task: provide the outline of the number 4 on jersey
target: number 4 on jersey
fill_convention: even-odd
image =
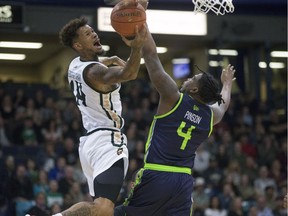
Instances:
[[[183,132],[184,127],[185,129],[186,123],[182,121],[180,125],[177,130],[177,134],[181,137],[185,138],[184,139],[180,148],[181,150],[185,150],[187,144],[189,140],[190,140],[192,136],[191,134],[193,129],[197,128],[196,127],[192,125],[190,128],[186,129],[186,132]]]

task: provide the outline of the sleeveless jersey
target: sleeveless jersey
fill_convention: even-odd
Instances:
[[[149,134],[145,149],[145,163],[166,165],[171,166],[193,168],[196,149],[200,144],[210,136],[213,128],[213,113],[209,106],[198,102],[188,95],[181,93],[178,101],[175,107],[168,113],[161,115],[155,116],[150,128]]]
[[[73,59],[69,66],[68,75],[68,79],[70,87],[75,97],[77,105],[81,113],[84,128],[89,132],[95,129],[100,128],[115,128],[120,129],[124,126],[124,121],[121,116],[122,108],[119,91],[120,87],[109,93],[104,93],[98,92],[89,87],[84,80],[83,76],[83,72],[86,67],[91,64],[101,64],[100,62],[92,61],[81,61],[79,56],[78,58]]]

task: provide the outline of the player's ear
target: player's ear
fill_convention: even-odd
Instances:
[[[81,44],[77,42],[74,42],[76,43],[72,43],[74,44],[72,45],[74,49],[78,50],[82,48]]]
[[[198,87],[194,87],[189,91],[194,94],[198,92]]]

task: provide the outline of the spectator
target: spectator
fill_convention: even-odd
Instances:
[[[258,211],[256,206],[251,206],[249,209],[248,216],[258,216]]]
[[[47,201],[47,205],[48,207],[52,207],[52,205],[57,204],[61,206],[62,206],[64,202],[64,198],[62,194],[60,193],[58,189],[59,187],[58,182],[55,180],[50,180],[49,183],[49,188],[48,192],[46,196]]]
[[[65,133],[63,129],[63,137],[71,137],[75,143],[78,143],[79,141],[79,137],[81,137],[82,136],[84,131],[82,127],[81,122],[78,121],[78,119],[73,119],[72,122],[67,125],[65,123],[63,124],[67,126]]]
[[[211,185],[212,187],[217,189],[220,185],[221,180],[222,180],[224,175],[223,170],[223,169],[219,167],[218,163],[219,163],[218,159],[213,156],[210,159],[209,167],[204,171],[203,176],[206,179],[207,183]]]
[[[46,125],[42,130],[41,132],[43,136],[45,141],[49,141],[56,144],[57,143],[61,141],[62,141],[62,131],[60,127],[56,124],[55,120],[52,120],[52,119],[48,121]]]
[[[204,216],[227,216],[227,210],[223,209],[220,202],[218,197],[216,196],[212,196],[210,199],[209,206],[204,212]]]
[[[34,195],[39,194],[37,193],[42,192],[46,194],[47,194],[48,190],[49,192],[49,187],[47,174],[45,170],[41,169],[40,171],[39,169],[39,174],[38,174],[36,182],[33,185],[33,191]]]
[[[267,186],[265,189],[265,194],[264,194],[266,201],[266,206],[270,208],[271,210],[275,209],[276,204],[276,200],[277,194],[274,187],[272,186]]]
[[[44,95],[43,91],[41,89],[37,89],[35,95],[34,99],[35,103],[35,108],[39,110],[44,107],[44,101],[45,103]]]
[[[201,177],[198,177],[195,179],[194,190],[192,194],[193,200],[193,215],[196,216],[200,216],[204,214],[204,210],[209,207],[209,195],[205,190],[205,179]]]
[[[15,175],[12,175],[9,180],[8,178],[7,193],[8,197],[13,200],[19,200],[21,199],[32,200],[34,196],[33,195],[33,185],[30,179],[27,175],[27,171],[25,166],[20,164],[20,165],[17,166]]]
[[[284,198],[281,196],[276,197],[275,206],[273,210],[273,215],[276,216],[287,216],[287,196],[288,195],[284,196]],[[286,196],[286,200],[285,198]]]
[[[257,216],[273,216],[272,210],[267,206],[267,204],[266,199],[264,195],[259,195],[257,198],[257,209],[258,211]]]
[[[238,186],[240,182],[241,174],[241,170],[239,162],[236,160],[231,159],[228,165],[228,166],[224,172],[226,176],[231,176],[233,185],[236,186]]]
[[[8,206],[6,205],[6,201],[4,197],[5,196],[0,195],[0,216],[7,216],[8,214]]]
[[[261,141],[260,142],[257,146],[258,155],[257,160],[258,160],[257,162],[261,167],[262,165],[269,166],[272,162],[275,157],[276,158],[278,151],[277,143],[272,134],[265,134]]]
[[[64,171],[64,176],[58,179],[59,187],[59,192],[63,194],[65,197],[68,194],[72,187],[75,182],[74,175],[74,171],[72,166],[70,166],[66,165]]]
[[[65,174],[66,161],[65,158],[61,157],[59,157],[58,159],[57,157],[57,162],[55,166],[51,169],[50,170],[48,173],[48,179],[50,180],[54,179],[52,180],[58,180],[64,176]]]
[[[26,162],[27,172],[27,176],[29,177],[33,184],[35,183],[38,177],[38,172],[39,174],[38,167],[36,167],[36,163],[35,162],[32,158],[28,158]]]
[[[286,187],[287,185],[287,175],[285,175],[285,172],[282,172],[283,168],[282,167],[288,168],[285,165],[281,164],[280,160],[276,157],[272,162],[269,167],[271,171],[270,173],[270,177],[274,179],[277,186],[280,187]]]
[[[232,145],[229,146],[229,147],[224,144],[220,144],[218,148],[217,154],[216,155],[216,159],[218,162],[220,168],[224,169],[228,166],[229,162],[229,154],[228,149],[231,148],[229,149],[233,148],[231,147]]]
[[[25,105],[25,111],[26,117],[28,117],[32,118],[35,123],[35,120],[37,120],[33,118],[39,117],[39,110],[37,110],[35,106],[35,102],[33,98],[28,98]]]
[[[286,179],[287,175],[287,157],[288,159],[287,150],[288,150],[287,146],[288,140],[287,142],[287,137],[282,139],[281,138],[279,149],[279,151],[276,157],[280,162],[282,164],[281,169],[281,173],[283,173]]]
[[[226,182],[223,186],[223,188],[222,193],[221,193],[218,195],[220,203],[223,208],[228,210],[232,204],[233,200],[236,196],[235,193],[232,188],[231,184],[227,183]]]
[[[256,193],[255,189],[251,181],[250,176],[246,174],[242,174],[240,184],[238,186],[238,190],[243,200],[254,200]]]
[[[133,154],[134,150],[135,151],[137,139],[137,130],[138,132],[137,124],[134,122],[130,122],[129,126],[127,127],[126,132],[127,140],[129,140],[129,143],[127,147],[128,147],[129,154]]]
[[[133,157],[136,159],[137,163],[137,168],[135,169],[140,169],[138,168],[142,167],[144,159],[145,144],[143,140],[139,139],[138,139],[135,144],[135,149],[133,153]]]
[[[31,117],[26,117],[24,121],[24,123],[22,129],[20,131],[21,144],[27,146],[36,146],[38,145],[38,141],[37,130],[35,128],[33,120]]]
[[[276,188],[276,185],[275,180],[269,177],[269,172],[267,166],[261,166],[259,170],[259,177],[255,179],[254,184],[255,189],[258,195],[264,195],[265,189],[267,186],[271,186],[275,188]]]
[[[51,215],[53,215],[61,212],[62,210],[61,205],[57,204],[59,203],[55,203],[51,205],[53,206],[50,207],[51,213]]]
[[[236,160],[240,163],[238,164],[244,164],[245,160],[245,158],[246,158],[244,154],[243,155],[242,147],[241,143],[237,141],[236,143],[235,141],[234,147],[230,155],[229,160]]]
[[[240,197],[235,197],[232,202],[232,204],[230,210],[228,212],[228,216],[244,216],[244,212],[242,206],[242,198]]]
[[[244,154],[244,156],[250,156],[254,158],[256,158],[257,154],[257,149],[254,143],[252,143],[250,139],[248,134],[250,133],[243,133],[240,137],[239,139],[241,144],[242,151]]]
[[[253,132],[254,136],[253,138],[256,143],[260,143],[258,142],[263,138],[266,133],[266,129],[264,123],[263,116],[261,114],[257,114],[255,117],[254,121],[255,121],[253,129],[254,129]]]
[[[196,156],[195,158],[193,171],[197,172],[198,175],[201,175],[209,166],[210,156],[211,158],[210,152],[205,149],[204,146],[200,145],[197,150],[196,152]]]
[[[9,130],[7,128],[7,124],[5,124],[4,120],[1,115],[0,113],[0,149],[5,146],[10,146],[12,145],[11,140],[10,133],[9,135]]]
[[[2,103],[0,107],[0,114],[4,120],[4,122],[9,122],[7,121],[13,120],[13,119],[15,115],[15,110],[12,99],[10,95],[4,95],[2,101]]]
[[[268,126],[269,125],[268,131],[273,134],[274,134],[276,139],[279,140],[280,140],[285,137],[287,137],[287,116],[283,115],[281,116],[277,114],[276,110],[271,110],[270,115],[269,122]]]
[[[54,106],[55,102],[53,98],[52,97],[48,97],[46,98],[45,99],[45,103],[43,107],[41,107],[41,111],[40,109],[41,115],[42,117],[44,122],[46,123],[50,121],[54,116],[54,112],[55,108]]]
[[[78,151],[78,149],[75,144],[74,140],[70,137],[66,137],[64,140],[64,147],[61,154],[59,155],[64,158],[65,158],[67,165],[76,165],[77,162],[79,158]]]
[[[246,174],[248,175],[250,179],[254,181],[257,176],[258,176],[258,165],[253,157],[249,156],[248,155],[245,159],[245,162],[241,165],[242,173],[242,174]]]
[[[76,203],[80,202],[84,200],[84,195],[81,189],[81,187],[79,183],[77,182],[73,182],[70,188],[68,193],[65,196],[66,204],[67,206],[71,206]]]
[[[41,150],[37,156],[37,160],[42,168],[48,173],[49,173],[51,169],[55,167],[56,161],[58,156],[55,150],[55,145],[51,142],[50,141],[46,141],[44,144],[44,149],[41,149]]]
[[[41,192],[39,192],[36,196],[35,201],[35,205],[30,208],[27,212],[27,214],[35,216],[50,216],[50,210],[46,204],[46,200],[45,193]]]
[[[19,88],[16,90],[16,94],[13,98],[13,102],[15,110],[16,109],[19,107],[25,107],[27,99],[25,95],[24,89],[23,88]]]
[[[243,106],[242,109],[242,118],[243,118],[242,120],[244,124],[248,126],[252,126],[253,122],[253,119],[250,112],[249,107],[245,106]]]
[[[12,178],[15,173],[15,160],[13,156],[11,155],[7,155],[9,156],[6,156],[3,166],[1,166],[0,175],[0,204],[1,208],[0,212],[1,212],[6,216],[7,213],[8,214],[8,207],[10,207],[9,204],[12,205],[12,200],[10,199],[9,201],[8,197],[9,193],[8,195],[7,187],[9,182]]]
[[[33,185],[31,181],[27,175],[25,166],[21,164],[17,166],[15,175],[13,175],[8,179],[6,187],[6,197],[8,198],[8,202],[10,207],[11,214],[13,215],[17,215],[18,213],[16,214],[17,205],[24,202],[29,202],[33,200]]]

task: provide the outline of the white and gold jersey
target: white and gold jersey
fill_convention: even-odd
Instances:
[[[101,64],[100,62],[92,61],[85,62],[81,61],[79,57],[77,57],[70,63],[68,73],[68,79],[70,87],[75,97],[77,104],[82,115],[82,119],[84,128],[86,129],[88,133],[96,129],[101,128],[121,129],[124,125],[124,120],[121,116],[122,109],[120,95],[119,93],[120,87],[109,93],[104,93],[98,92],[89,87],[84,80],[83,76],[83,72],[86,67],[91,64]]]

